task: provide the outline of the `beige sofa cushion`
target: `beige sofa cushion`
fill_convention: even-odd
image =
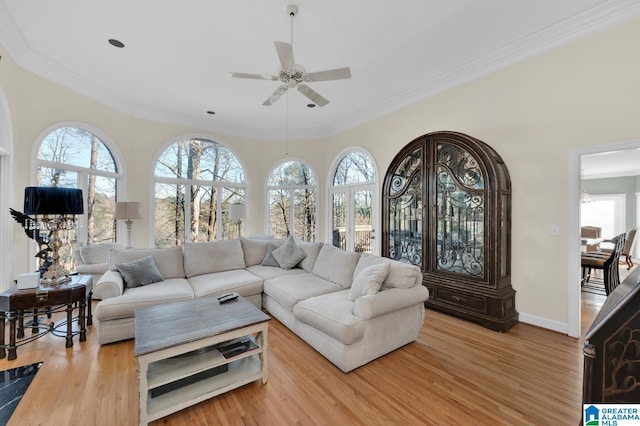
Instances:
[[[218,272],[190,277],[188,281],[194,291],[195,297],[199,297],[234,292],[236,292],[242,296],[249,296],[261,293],[263,286],[263,280],[255,275],[244,269],[233,270]]]
[[[263,239],[257,239],[241,237],[241,243],[244,255],[245,263],[246,267],[248,267],[261,264],[266,255],[269,242],[269,240]]]
[[[194,295],[193,290],[185,278],[172,278],[152,285],[137,287],[128,289],[120,296],[102,300],[97,306],[95,312],[96,318],[101,321],[123,318],[133,317],[136,308],[149,306],[178,301],[189,300],[193,299]]]
[[[85,246],[80,247],[78,251],[81,258],[82,264],[108,264],[110,260],[110,253],[111,249],[120,248],[124,248],[124,245],[120,243],[102,243],[100,244],[96,244]]]
[[[360,257],[359,253],[345,251],[333,246],[329,244],[323,244],[313,268],[312,273],[327,280],[340,285],[345,288],[350,288],[352,283],[354,271]]]
[[[341,286],[334,284],[312,274],[307,273],[286,275],[264,281],[263,292],[276,301],[291,312],[296,304],[301,301],[312,297],[337,291],[344,290]]]
[[[297,241],[298,246],[306,253],[305,257],[297,266],[307,272],[312,272],[314,266],[317,259],[319,253],[321,249],[324,244],[320,242],[312,243],[301,241]]]
[[[344,344],[349,345],[361,340],[364,334],[365,322],[362,318],[356,317],[353,313],[353,302],[349,301],[347,297],[349,291],[343,290],[336,292],[307,299],[296,304],[293,310],[294,317],[299,320],[314,327]]]
[[[245,261],[241,243],[239,239],[234,239],[230,240],[222,240],[207,242],[198,242],[186,243],[184,247],[184,265],[185,273],[187,278],[199,275],[236,269],[241,269],[245,268]]]
[[[407,288],[421,284],[422,278],[421,269],[417,266],[397,261],[393,261],[389,259],[375,255],[363,253],[360,258],[354,272],[354,277],[363,269],[369,266],[384,263],[389,263],[390,267],[389,273],[383,282],[382,289],[397,288]]]
[[[297,268],[286,270],[276,267],[259,265],[255,265],[247,268],[247,270],[264,280],[287,275],[292,275],[303,274],[307,273],[304,270]]]
[[[422,274],[421,270],[418,266],[400,262],[398,261],[392,261],[390,265],[390,270],[388,275],[382,285],[382,289],[397,288],[409,288],[417,285],[421,285],[422,281]]]
[[[123,263],[149,256],[153,257],[160,273],[165,279],[174,278],[184,278],[185,274],[183,260],[182,247],[173,247],[171,248],[139,249],[112,249],[110,257],[110,269],[114,271],[118,271],[117,264]]]

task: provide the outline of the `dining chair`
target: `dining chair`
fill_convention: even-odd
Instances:
[[[629,270],[634,266],[631,255],[636,234],[638,228],[633,228],[627,233],[624,247],[621,253],[621,256],[625,256],[625,260],[624,260],[628,270]],[[610,253],[612,250],[612,248],[601,247],[600,251]]]
[[[605,292],[607,296],[620,284],[619,273],[619,262],[620,256],[625,245],[626,237],[624,233],[616,236],[610,241],[615,245],[610,253],[602,252],[590,252],[581,254],[582,280],[582,286],[589,281],[592,269],[598,269],[603,270]]]

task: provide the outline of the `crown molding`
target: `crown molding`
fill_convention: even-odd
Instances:
[[[431,79],[425,81],[396,95],[321,127],[288,130],[288,138],[300,140],[326,138],[424,100],[435,95],[578,39],[640,15],[640,3],[636,0],[609,0],[585,12],[550,26],[541,31],[517,40],[503,47]],[[117,94],[74,71],[33,53],[4,4],[0,2],[0,36],[7,51],[21,67],[121,112],[137,118],[167,123],[257,140],[284,140],[284,129],[273,129],[267,130],[222,123],[213,118],[207,117],[200,118],[138,104]]]
[[[482,77],[522,61],[569,43],[578,39],[631,19],[640,15],[640,3],[636,0],[610,0],[581,14],[559,22],[531,35],[519,39],[499,49],[470,61],[463,65],[445,72],[434,78],[430,79],[385,100],[335,122],[327,127],[327,135],[334,135],[424,100],[437,94]]]

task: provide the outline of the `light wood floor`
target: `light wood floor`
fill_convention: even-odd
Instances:
[[[582,343],[579,339],[521,323],[505,333],[492,332],[478,325],[429,310],[418,340],[347,374],[341,372],[276,320],[270,322],[269,382],[265,385],[256,382],[153,423],[159,425],[388,425],[447,424],[516,425],[536,424],[574,425],[579,423],[581,416],[582,368]],[[132,425],[138,422],[137,372],[132,340],[103,346],[97,345],[95,324],[88,334],[87,342],[80,344],[75,338],[73,348],[65,349],[64,339],[50,335],[19,348],[17,361],[0,360],[0,370],[41,361],[45,361],[10,421],[10,425]],[[598,309],[598,299],[583,304],[586,311]]]

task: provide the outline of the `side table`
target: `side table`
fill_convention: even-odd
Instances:
[[[42,286],[37,288],[19,290],[14,286],[0,294],[0,359],[4,358],[8,351],[8,360],[13,360],[17,358],[17,346],[28,343],[33,340],[55,330],[56,326],[53,324],[40,333],[41,329],[37,324],[38,309],[60,307],[66,311],[66,347],[73,347],[73,335],[79,334],[79,342],[86,341],[86,334],[85,319],[88,326],[92,324],[91,302],[92,294],[92,275],[73,275],[71,281],[55,286]],[[34,325],[32,325],[32,336],[17,343],[16,337],[24,337],[24,325],[23,321],[26,316],[34,317]],[[79,331],[73,332],[72,326],[73,320],[72,312],[76,302],[78,306],[78,319]],[[5,344],[5,321],[9,321],[9,343]],[[31,315],[24,313],[32,309]],[[88,313],[85,317],[85,308]]]

